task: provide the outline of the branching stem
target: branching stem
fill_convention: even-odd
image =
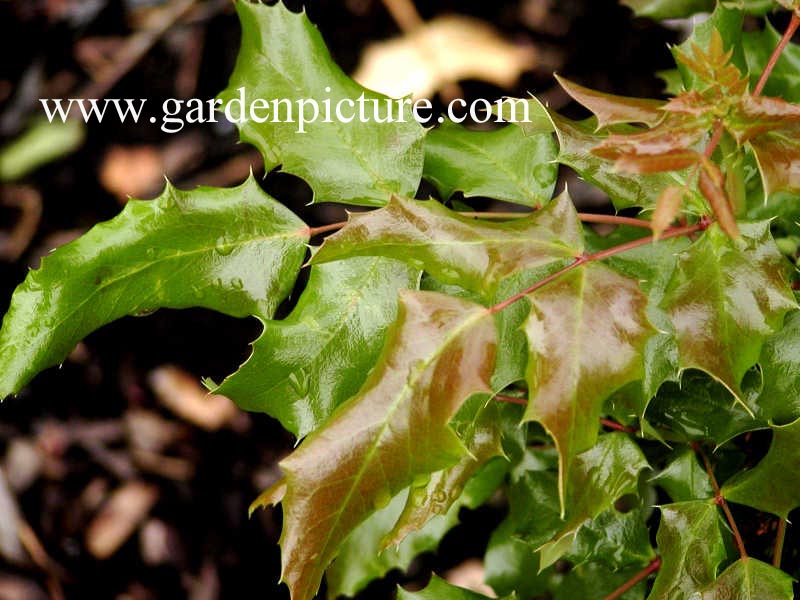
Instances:
[[[721,493],[719,485],[714,474],[712,466],[708,457],[700,445],[696,442],[691,445],[694,451],[701,457],[713,488],[715,496],[715,503],[720,506],[726,518],[733,533],[736,544],[740,554],[741,559],[745,561],[749,558],[741,535],[728,505]]]
[[[656,571],[661,567],[661,557],[657,557],[649,563],[649,565],[635,575],[621,586],[603,599],[606,600],[615,600],[619,598],[640,582]]]
[[[793,11],[791,19],[785,31],[783,36],[774,50],[767,63],[753,91],[753,95],[757,96],[761,94],[768,79],[783,51],[788,44],[800,25],[800,16]]]

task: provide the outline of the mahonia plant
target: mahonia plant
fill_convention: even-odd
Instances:
[[[451,122],[427,131],[408,114],[399,123],[313,123],[299,136],[291,123],[241,123],[241,138],[260,149],[268,170],[277,167],[306,180],[316,200],[373,207],[342,222],[311,228],[250,179],[238,188],[181,191],[169,185],[154,201],[130,201],[120,215],[46,257],[15,291],[0,333],[0,397],[16,393],[39,371],[61,362],[80,339],[111,320],[163,308],[206,307],[234,317],[255,316],[264,326],[245,365],[211,390],[229,396],[243,409],[270,414],[301,442],[279,465],[284,476],[252,505],[283,505],[282,576],[294,600],[311,600],[326,578],[328,598],[355,594],[392,569],[405,569],[418,554],[433,551],[464,508],[476,508],[503,489],[509,514],[492,535],[485,556],[487,584],[507,598],[746,599],[790,600],[800,564],[798,548],[783,549],[789,515],[800,506],[800,313],[793,290],[800,237],[800,49],[788,43],[800,22],[798,1],[624,0],[641,15],[666,19],[713,11],[674,52],[677,69],[664,73],[670,100],[614,97],[559,78],[564,90],[593,114],[587,120],[573,121],[528,98],[532,120],[484,133]],[[303,12],[237,1],[243,35],[238,61],[222,100],[233,98],[242,85],[259,97],[385,99],[355,83],[334,64],[319,33]],[[615,208],[638,216],[578,214],[566,190],[553,198],[559,162],[607,193]],[[455,191],[517,203],[531,210],[520,213],[465,213],[446,206]],[[435,577],[421,592],[397,591],[401,600],[482,598]],[[785,35],[771,27],[742,29],[745,16],[781,10],[791,11]],[[276,320],[276,309],[294,293],[301,268],[311,271],[288,316]],[[433,184],[442,199],[414,199],[422,177]],[[756,429],[772,436],[764,456],[751,448]],[[615,226],[608,235],[598,235],[591,223]],[[757,524],[740,529],[735,518]]]

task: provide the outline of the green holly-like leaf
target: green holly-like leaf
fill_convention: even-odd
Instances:
[[[754,468],[738,473],[726,482],[722,489],[722,494],[726,499],[772,513],[787,519],[790,512],[800,506],[800,481],[796,475],[800,470],[800,419],[788,425],[773,427],[773,439],[768,453]]]
[[[509,126],[493,131],[474,131],[448,121],[428,133],[425,143],[424,177],[433,183],[443,198],[448,199],[455,191],[462,191],[466,197],[484,196],[532,207],[549,203],[557,179],[556,146],[550,133],[527,135],[518,127]]]
[[[664,440],[681,442],[702,441],[711,441],[718,446],[745,432],[768,428],[768,420],[755,402],[759,392],[760,380],[756,373],[749,372],[742,384],[743,402],[734,402],[729,391],[722,384],[700,371],[692,370],[683,373],[680,382],[669,382],[663,385],[647,407],[646,420]]]
[[[622,0],[622,4],[632,9],[637,16],[642,16],[651,18],[655,20],[682,18],[698,13],[710,11],[714,6],[714,0]]]
[[[539,558],[532,550],[530,545],[514,535],[514,522],[507,518],[492,532],[484,558],[485,582],[499,594],[508,594],[515,592],[524,600],[548,595],[552,568],[539,573]]]
[[[682,502],[694,500],[703,500],[715,496],[707,473],[697,459],[695,452],[686,447],[677,451],[665,468],[649,481],[663,488],[670,496],[673,502]]]
[[[282,580],[288,584],[294,600],[310,600],[316,592],[324,572],[344,540],[356,526],[420,477],[456,464],[468,452],[448,423],[471,393],[489,392],[489,379],[495,363],[495,333],[489,310],[456,298],[430,292],[401,291],[397,319],[388,332],[384,350],[359,393],[339,407],[326,424],[309,435],[296,451],[279,463],[286,477],[260,497],[254,505],[283,501],[284,523],[281,541],[283,565]]]
[[[661,521],[657,535],[657,544],[663,561],[647,600],[685,600],[715,581],[717,570],[720,564],[726,557],[726,553],[719,522],[719,512],[714,502],[690,501],[661,506]]]
[[[398,261],[378,256],[352,259],[312,267],[308,283],[291,314],[282,321],[265,321],[263,333],[253,344],[253,353],[236,373],[227,378],[215,392],[228,396],[245,410],[265,412],[280,420],[286,429],[300,438],[322,425],[336,407],[356,393],[376,360],[384,341],[387,328],[396,316],[398,290],[416,288],[420,273]]]
[[[604,401],[613,392],[627,383],[641,379],[643,372],[643,351],[648,338],[655,332],[646,317],[647,298],[636,281],[623,276],[599,263],[591,263],[564,275],[528,296],[532,309],[524,327],[531,352],[526,378],[529,390],[529,402],[524,419],[540,422],[554,439],[560,458],[560,496],[563,506],[567,481],[576,455],[592,447],[597,439],[597,425]]]
[[[768,223],[741,223],[742,238],[737,241],[730,238],[714,225],[708,230],[686,251],[682,253],[662,303],[669,314],[676,332],[682,369],[693,368],[701,369],[722,383],[744,404],[740,383],[746,371],[757,362],[763,341],[779,328],[785,314],[797,305],[788,284],[783,259],[771,238]]]
[[[612,507],[584,524],[578,531],[572,546],[566,555],[566,559],[575,564],[584,564],[591,561],[601,563],[614,570],[626,569],[634,566],[643,567],[656,557],[650,542],[650,534],[646,522],[650,512],[650,507],[637,507],[623,513]]]
[[[752,558],[744,558],[735,562],[729,567],[709,586],[700,593],[694,596],[700,600],[792,600],[794,596],[791,577],[786,573],[763,562]]]
[[[638,446],[626,434],[613,433],[601,436],[594,446],[576,457],[568,473],[567,496],[561,504],[564,517],[552,539],[540,547],[541,557],[541,569],[551,565],[569,550],[577,535],[587,519],[593,519],[612,506],[615,501],[624,495],[636,493],[638,486],[639,473],[650,466]]]
[[[434,575],[425,589],[418,592],[408,592],[402,588],[398,588],[397,599],[400,600],[489,600],[486,596],[448,583],[444,580]],[[510,600],[517,596],[508,596],[505,600]]]
[[[387,97],[364,88],[353,81],[334,63],[317,28],[311,24],[305,13],[293,13],[281,3],[271,6],[238,1],[235,6],[242,26],[242,42],[235,69],[227,87],[218,97],[226,104],[240,97],[240,89],[244,89],[246,111],[250,103],[260,100],[269,106],[247,114],[243,123],[237,123],[242,139],[256,146],[262,153],[268,170],[280,165],[282,169],[306,180],[314,192],[316,201],[332,201],[375,206],[385,205],[393,193],[414,195],[420,181],[424,159],[424,129],[415,121],[408,103],[400,111],[394,99],[393,123],[378,123],[373,116],[373,105],[380,106],[379,119],[387,118]],[[319,109],[319,118],[300,129],[301,102],[315,101]],[[352,122],[345,122],[335,114],[335,108],[342,99],[356,104],[353,110],[344,105],[345,119],[355,113]],[[361,122],[358,103],[361,96],[365,98],[367,122]],[[305,105],[306,119],[311,120],[315,110],[309,104]],[[279,100],[288,100],[292,108],[274,103]],[[325,114],[326,101],[332,108],[328,119]],[[292,122],[288,122],[287,110],[292,110]],[[239,110],[231,109],[235,119]]]
[[[356,256],[377,255],[399,259],[428,272],[442,283],[454,284],[489,297],[501,279],[521,270],[562,263],[576,256],[576,249],[581,247],[581,227],[571,201],[565,193],[542,209],[523,218],[501,223],[481,221],[460,215],[435,201],[422,201],[393,197],[388,206],[365,214],[352,214],[348,223],[342,230],[327,238],[311,262],[315,264]]]
[[[126,315],[142,314],[161,308],[206,307],[238,318],[255,314],[268,319],[291,290],[306,251],[309,228],[290,211],[262,192],[252,177],[240,187],[229,189],[201,188],[186,193],[168,185],[160,197],[152,201],[130,201],[117,217],[94,227],[88,233],[44,258],[40,269],[31,272],[15,292],[0,334],[0,399],[24,386],[36,373],[63,360],[79,340],[101,326]]]
[[[782,329],[766,341],[763,347],[759,361],[763,380],[763,389],[757,400],[757,404],[767,418],[779,424],[789,423],[800,417],[800,311],[794,311],[786,317]]]

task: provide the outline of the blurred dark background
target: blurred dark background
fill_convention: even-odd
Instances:
[[[285,587],[278,585],[280,510],[261,511],[248,521],[247,506],[277,476],[276,463],[295,443],[271,418],[226,411],[207,414],[196,408],[200,376],[220,380],[243,361],[260,328],[255,320],[236,320],[202,310],[160,311],[145,318],[126,318],[89,336],[59,369],[50,369],[0,409],[0,599],[179,598],[289,598]],[[342,219],[343,206],[307,205],[311,192],[301,180],[276,171],[265,176],[256,151],[237,142],[237,132],[227,124],[189,126],[173,136],[160,131],[160,123],[125,124],[113,119],[87,125],[83,141],[52,160],[4,182],[0,196],[0,311],[5,312],[13,290],[44,253],[118,213],[128,196],[153,198],[163,185],[163,172],[179,187],[239,184],[252,166],[266,190],[315,225]],[[471,78],[459,82],[466,99],[540,94],[572,117],[581,113],[554,87],[553,68],[572,80],[599,89],[627,95],[659,96],[663,87],[653,72],[672,66],[667,46],[681,35],[634,16],[613,0],[444,0],[417,4],[424,20],[449,12],[486,20],[509,44],[533,46],[545,61],[522,73],[517,84],[509,88]],[[0,0],[0,140],[6,149],[27,135],[41,111],[38,98],[71,97],[91,88],[102,69],[115,68],[121,50],[175,2],[151,0]],[[104,95],[111,98],[144,98],[159,104],[168,97],[212,98],[225,87],[238,50],[239,26],[230,1],[198,0],[139,58],[133,60]],[[316,0],[306,7],[344,71],[353,72],[366,45],[401,34],[381,0]],[[390,598],[395,583],[421,580],[482,554],[490,532],[503,516],[502,501],[463,515],[463,524],[446,537],[438,553],[420,558],[406,577],[397,573],[367,589],[362,598]],[[600,208],[604,197],[586,188],[577,188],[576,198]],[[112,514],[115,499],[130,510]],[[18,160],[7,149],[0,160]]]

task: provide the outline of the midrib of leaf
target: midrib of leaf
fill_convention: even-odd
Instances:
[[[585,300],[584,295],[586,280],[586,268],[585,266],[578,271],[580,275],[579,294],[579,300],[576,308],[577,316],[575,320],[575,327],[574,332],[580,334],[582,327],[582,323],[584,304]],[[578,349],[574,352],[573,367],[572,372],[574,377],[575,383],[572,388],[576,393],[581,379],[580,370],[580,350],[582,347],[581,336],[576,334]],[[561,509],[561,517],[564,518],[566,509],[566,484],[568,477],[566,465],[562,465],[562,469],[560,469],[560,475],[563,480],[559,486],[559,494]],[[571,409],[570,414],[570,448],[574,450],[574,433],[576,429],[575,422],[576,410],[574,405],[576,398],[575,393],[570,399]],[[562,461],[563,454],[559,453],[559,460]]]
[[[492,153],[487,152],[485,148],[463,139],[457,139],[456,142],[464,146],[486,158],[490,163],[509,177],[522,192],[524,195],[535,199],[534,195],[530,189],[526,186],[524,181],[520,178],[515,170],[509,168],[506,162],[497,160],[496,155]]]
[[[221,247],[233,249],[253,243],[281,239],[287,239],[295,236],[299,237],[308,229],[304,227],[293,232],[288,232],[267,236],[260,236],[235,242],[195,248],[189,251],[179,251],[169,256],[159,257],[159,259],[139,264],[134,268],[102,282],[85,297],[82,301],[77,304],[61,319],[54,324],[50,329],[56,329],[62,325],[97,294],[103,290],[127,278],[138,274],[158,264],[181,258],[211,251]]]
[[[341,139],[345,141],[352,153],[357,159],[359,163],[370,176],[377,187],[389,197],[398,191],[386,187],[384,180],[371,166],[361,153],[359,145],[354,145],[352,137],[348,135],[340,122],[336,119],[331,119],[338,132]],[[292,87],[298,90],[308,90],[309,86],[299,84],[296,80],[280,69],[276,65],[267,55],[263,53],[263,45],[258,52],[264,65],[271,69],[281,77]],[[333,62],[332,56],[330,59]]]
[[[340,502],[339,509],[332,515],[333,523],[328,529],[319,554],[324,555],[328,548],[333,533],[358,486],[366,470],[367,466],[371,464],[392,418],[409,394],[413,393],[413,384],[437,360],[448,346],[463,333],[468,330],[479,321],[491,314],[486,310],[481,310],[452,330],[438,348],[424,363],[424,368],[417,368],[415,378],[408,378],[402,389],[388,409],[382,424],[356,474],[352,479],[352,483],[344,499]],[[314,568],[315,581],[317,573],[324,572],[328,565],[321,566],[318,562]]]

